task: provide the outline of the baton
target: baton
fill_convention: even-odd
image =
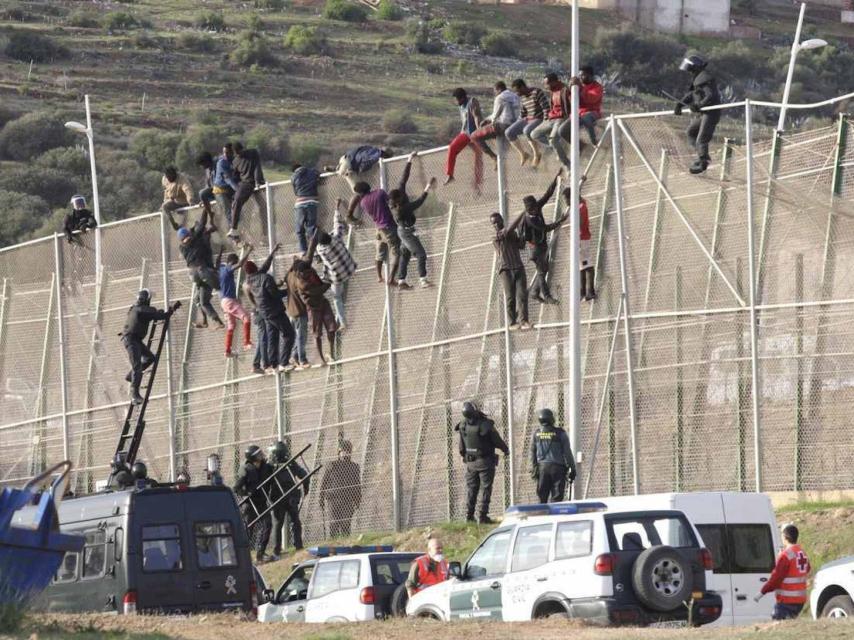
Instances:
[[[690,106],[690,105],[686,103],[681,99],[676,97],[669,93],[665,91],[661,90],[661,93],[666,97],[674,101],[683,106]]]

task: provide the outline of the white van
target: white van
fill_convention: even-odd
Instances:
[[[752,599],[768,579],[774,567],[778,550],[783,547],[771,501],[766,495],[758,493],[720,492],[698,492],[694,493],[670,493],[600,498],[595,499],[613,508],[658,509],[674,509],[684,512],[695,526],[713,557],[713,573],[707,587],[721,595],[723,603],[722,615],[712,626],[743,625],[771,619],[774,597],[765,597],[757,603]]]

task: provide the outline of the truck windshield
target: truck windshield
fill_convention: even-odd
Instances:
[[[612,516],[606,517],[607,531],[612,551],[640,551],[654,546],[665,545],[676,547],[694,547],[698,546],[696,539],[684,516],[675,515],[643,514]]]

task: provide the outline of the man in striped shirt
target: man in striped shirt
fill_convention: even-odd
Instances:
[[[346,328],[346,321],[344,303],[345,284],[350,279],[357,269],[357,265],[347,248],[345,234],[346,227],[341,220],[344,203],[343,199],[338,199],[333,221],[333,230],[331,234],[321,231],[314,235],[311,242],[306,260],[310,263],[315,250],[324,266],[324,279],[332,283],[330,288],[333,298],[333,307],[339,332]]]
[[[522,106],[519,119],[506,130],[505,135],[510,144],[519,154],[522,166],[531,158],[524,148],[518,137],[524,136],[527,140],[532,152],[531,166],[537,167],[541,160],[541,153],[539,144],[532,138],[532,133],[543,121],[545,112],[548,108],[548,97],[543,90],[535,87],[528,87],[523,79],[518,79],[513,81],[511,86],[521,100]]]

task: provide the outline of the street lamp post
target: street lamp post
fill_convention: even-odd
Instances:
[[[65,123],[65,127],[73,131],[85,134],[88,140],[92,187],[92,193],[94,216],[97,223],[97,227],[95,231],[95,260],[96,264],[95,275],[96,290],[100,285],[102,264],[101,255],[101,221],[97,180],[96,166],[94,148],[94,141],[89,96],[85,95],[86,125],[75,121],[70,121]]]
[[[811,39],[801,42],[801,34],[804,16],[806,8],[806,3],[801,3],[799,17],[791,52],[786,81],[777,128],[777,132],[782,132],[784,128],[785,119],[796,59],[798,54],[801,50],[805,50],[816,49],[827,45],[827,42],[821,39]]]

